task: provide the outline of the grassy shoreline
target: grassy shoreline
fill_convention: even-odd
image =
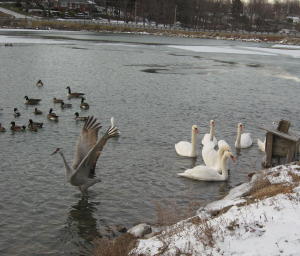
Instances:
[[[62,30],[81,31],[102,32],[125,33],[130,33],[141,34],[145,33],[153,35],[175,37],[199,38],[208,39],[235,40],[247,41],[264,42],[270,42],[296,45],[300,45],[300,38],[285,35],[263,34],[248,34],[236,32],[212,31],[197,32],[193,31],[171,30],[163,30],[152,28],[141,28],[122,26],[118,26],[102,24],[84,24],[67,21],[41,20],[26,20],[8,19],[0,20],[0,28],[10,28],[37,29],[44,29],[48,30],[51,29]]]

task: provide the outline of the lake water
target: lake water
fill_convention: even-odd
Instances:
[[[263,139],[264,133],[258,126],[270,124],[283,118],[290,120],[295,130],[300,130],[299,110],[300,76],[299,48],[274,48],[271,44],[230,41],[160,37],[145,35],[75,32],[8,30],[0,30],[0,109],[0,121],[7,129],[13,119],[19,124],[26,124],[29,118],[44,122],[44,128],[37,133],[30,132],[13,134],[9,131],[0,135],[1,152],[0,157],[0,255],[70,255],[87,254],[93,240],[100,236],[113,236],[112,227],[119,224],[129,227],[140,222],[151,222],[155,220],[155,203],[160,202],[175,203],[183,208],[193,202],[208,202],[222,197],[231,188],[247,180],[247,174],[259,169],[263,155],[258,149],[256,144],[240,153],[236,164],[230,163],[230,176],[227,182],[199,182],[178,177],[177,173],[202,162],[201,153],[196,162],[177,156],[173,145],[180,140],[190,140],[191,125],[196,124],[200,127],[200,136],[209,131],[208,123],[211,118],[216,120],[217,139],[226,139],[232,147],[235,140],[237,122],[243,122],[247,131],[252,133],[254,139],[259,138]],[[101,122],[104,130],[108,127],[112,115],[121,132],[121,136],[108,142],[98,163],[96,173],[103,181],[90,188],[88,199],[82,199],[79,191],[65,181],[64,165],[59,155],[49,156],[56,147],[63,148],[68,161],[72,161],[76,140],[83,123],[74,122],[73,115],[77,110],[82,115],[95,115]],[[52,103],[52,97],[67,99],[66,85],[77,91],[84,92],[91,109],[87,111],[79,111],[79,100],[70,100],[74,108],[62,111],[59,106]],[[33,107],[24,105],[24,95],[42,99],[39,109],[45,112],[43,116],[32,116]],[[61,118],[57,124],[47,121],[46,114],[51,106]],[[22,116],[15,120],[13,113],[14,106],[20,110]],[[38,88],[34,85],[39,78],[44,82],[44,88]],[[5,47],[4,43],[13,43],[13,47]],[[199,137],[197,149],[201,152]]]

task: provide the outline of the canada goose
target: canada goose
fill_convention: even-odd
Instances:
[[[21,115],[17,108],[14,108],[14,115],[15,119],[16,117],[20,117]]]
[[[85,110],[89,109],[89,104],[83,101],[86,99],[83,97],[82,96],[80,107],[81,109],[85,109]]]
[[[85,121],[89,118],[87,117],[79,116],[79,113],[77,112],[73,115],[75,115],[75,120],[78,121]]]
[[[35,105],[40,104],[38,103],[42,100],[40,99],[38,99],[28,98],[28,96],[23,97],[26,99],[25,104],[30,105]]]
[[[33,113],[36,115],[41,115],[42,113],[42,111],[37,109],[36,107]]]
[[[68,98],[79,98],[83,96],[84,95],[86,95],[84,93],[80,93],[74,92],[72,94],[71,89],[68,85],[66,88],[68,91]]]
[[[43,123],[37,122],[33,122],[33,120],[31,119],[29,119],[28,127],[31,127],[29,126],[33,127],[42,128],[43,127]]]
[[[0,122],[0,132],[5,132],[6,130],[2,125]]]
[[[72,104],[67,104],[63,102],[61,102],[61,108],[63,109],[68,108],[72,108]]]
[[[48,119],[54,121],[58,121],[58,117],[60,116],[57,116],[54,112],[53,114],[53,110],[51,107],[47,116]]]
[[[36,84],[37,87],[42,87],[44,85],[42,81],[40,80],[38,80]]]
[[[12,124],[11,125],[10,129],[13,131],[25,131],[26,127],[27,126],[17,126],[14,121],[10,123]]]
[[[63,101],[63,99],[57,99],[55,96],[53,99],[53,103],[62,103]]]
[[[38,131],[38,128],[35,126],[29,124],[27,128],[27,129],[31,131],[36,132]]]

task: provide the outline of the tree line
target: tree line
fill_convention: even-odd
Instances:
[[[105,8],[107,16],[128,21],[137,21],[146,23],[150,21],[167,26],[181,24],[181,26],[196,29],[208,29],[221,30],[226,29],[237,30],[276,31],[284,27],[289,28],[293,27],[293,21],[287,17],[292,16],[296,16],[300,17],[300,0],[290,0],[283,2],[276,0],[273,3],[266,0],[249,0],[247,3],[240,0],[151,0],[96,0],[95,2]],[[300,29],[299,25],[295,27]]]

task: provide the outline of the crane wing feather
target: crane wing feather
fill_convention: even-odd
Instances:
[[[92,116],[89,116],[82,129],[79,136],[76,147],[75,155],[72,166],[74,170],[76,170],[78,166],[91,149],[96,143],[98,139],[98,132],[101,127],[100,123],[96,121],[98,120]]]
[[[119,130],[115,127],[109,127],[105,133],[98,141],[89,151],[87,155],[85,156],[77,167],[76,171],[73,176],[74,178],[83,179],[89,177],[90,172],[91,168],[95,165],[97,160],[101,153],[103,149],[103,148],[110,137],[111,138],[117,136]]]

